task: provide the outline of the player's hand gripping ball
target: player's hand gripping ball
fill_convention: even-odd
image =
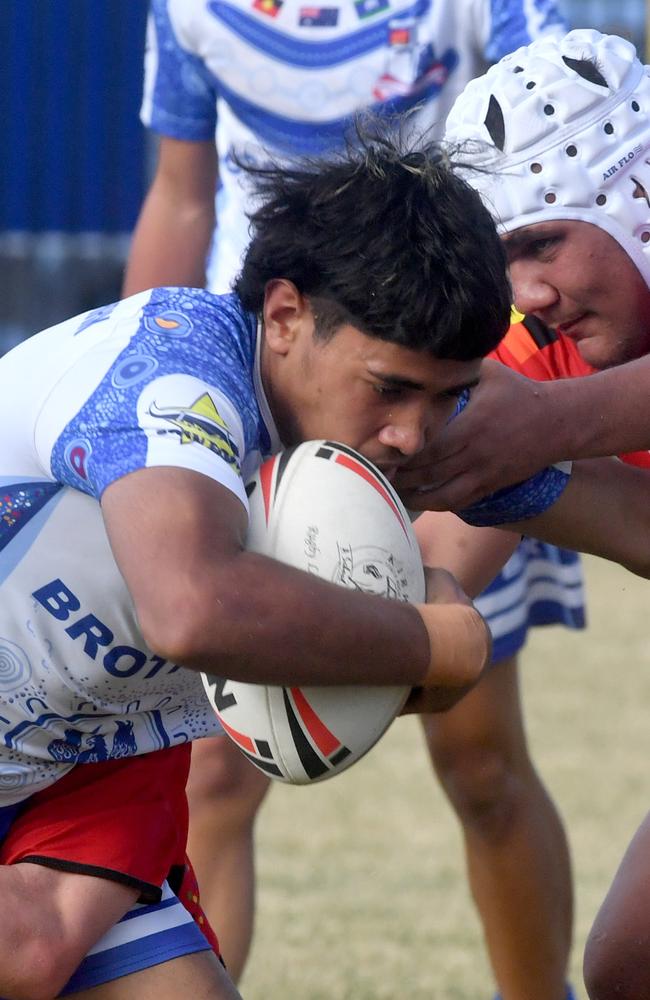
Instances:
[[[389,482],[371,463],[349,447],[327,441],[309,441],[266,460],[246,488],[251,503],[247,548],[349,588],[403,601],[422,602],[425,598],[425,579],[419,550],[407,512]],[[251,684],[203,675],[206,691],[225,732],[257,767],[273,778],[295,784],[310,784],[336,775],[360,759],[380,739],[404,705],[410,691],[409,687],[353,686],[287,687]]]

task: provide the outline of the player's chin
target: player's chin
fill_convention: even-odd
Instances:
[[[578,341],[576,346],[584,362],[597,370],[602,370],[617,366],[634,359],[637,355],[627,349],[627,345],[621,340],[603,335],[596,335],[589,337],[585,337]]]

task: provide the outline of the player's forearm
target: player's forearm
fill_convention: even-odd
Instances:
[[[374,677],[377,683],[394,683],[401,677],[405,683],[417,683],[424,675],[428,651],[426,632],[416,611],[409,605],[386,601],[358,592],[353,592],[257,554],[243,553],[218,574],[202,576],[203,597],[191,594],[192,580],[185,581],[181,589],[187,592],[183,613],[172,620],[160,605],[151,606],[148,620],[139,609],[139,619],[149,643],[167,656],[190,667],[256,683],[362,683]]]
[[[233,563],[213,592],[211,581],[203,574],[200,592],[191,593],[196,583],[189,578],[182,584],[183,602],[174,615],[155,601],[144,614],[138,606],[140,624],[149,645],[166,658],[195,669],[248,682],[303,685],[322,684],[436,685],[462,693],[475,682],[485,664],[489,643],[486,627],[474,607],[457,604],[415,606],[344,588],[256,554],[242,553]]]
[[[477,528],[465,523],[454,514],[447,512],[425,512],[415,521],[414,528],[425,565],[444,568],[453,574],[468,596],[475,598],[490,584],[513,553],[520,540],[520,535],[509,533],[497,528]]]
[[[650,578],[650,470],[635,467],[613,458],[598,458],[576,462],[568,484],[556,502],[536,517],[504,526],[559,546],[593,554],[618,563],[641,577]]]
[[[600,457],[650,449],[650,409],[647,404],[650,393],[650,355],[637,361],[589,377],[558,381],[546,384],[545,389],[548,393],[548,403],[554,414],[553,423],[557,429],[558,439],[556,448],[561,459]]]
[[[194,203],[180,208],[152,189],[135,230],[124,280],[123,295],[127,296],[149,288],[169,285],[174,286],[204,287],[206,280],[206,262],[215,222],[214,207],[211,201]]]

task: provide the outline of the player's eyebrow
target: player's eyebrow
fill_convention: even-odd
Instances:
[[[388,386],[395,388],[401,388],[419,391],[428,391],[426,385],[415,380],[396,375],[387,374],[371,373],[378,379]],[[466,390],[470,390],[479,384],[480,377],[476,376],[475,378],[453,385],[445,387],[440,391],[450,395],[459,394]]]
[[[400,388],[424,391],[426,387],[424,384],[412,379],[397,375],[387,374],[371,371],[371,375],[380,380],[385,384],[394,388]]]
[[[502,240],[508,254],[516,253],[529,243],[533,235],[530,231],[524,228],[512,233],[503,235]]]
[[[503,234],[501,238],[509,259],[520,254],[525,253],[534,243],[552,238],[556,233],[551,223],[547,223],[548,228],[541,230],[538,228],[539,224],[521,228],[511,233]]]

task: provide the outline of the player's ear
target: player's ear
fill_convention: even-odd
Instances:
[[[271,350],[279,354],[286,354],[299,335],[306,330],[313,334],[313,317],[308,299],[300,293],[294,284],[286,279],[273,279],[266,284],[263,311],[263,319],[265,340]]]

